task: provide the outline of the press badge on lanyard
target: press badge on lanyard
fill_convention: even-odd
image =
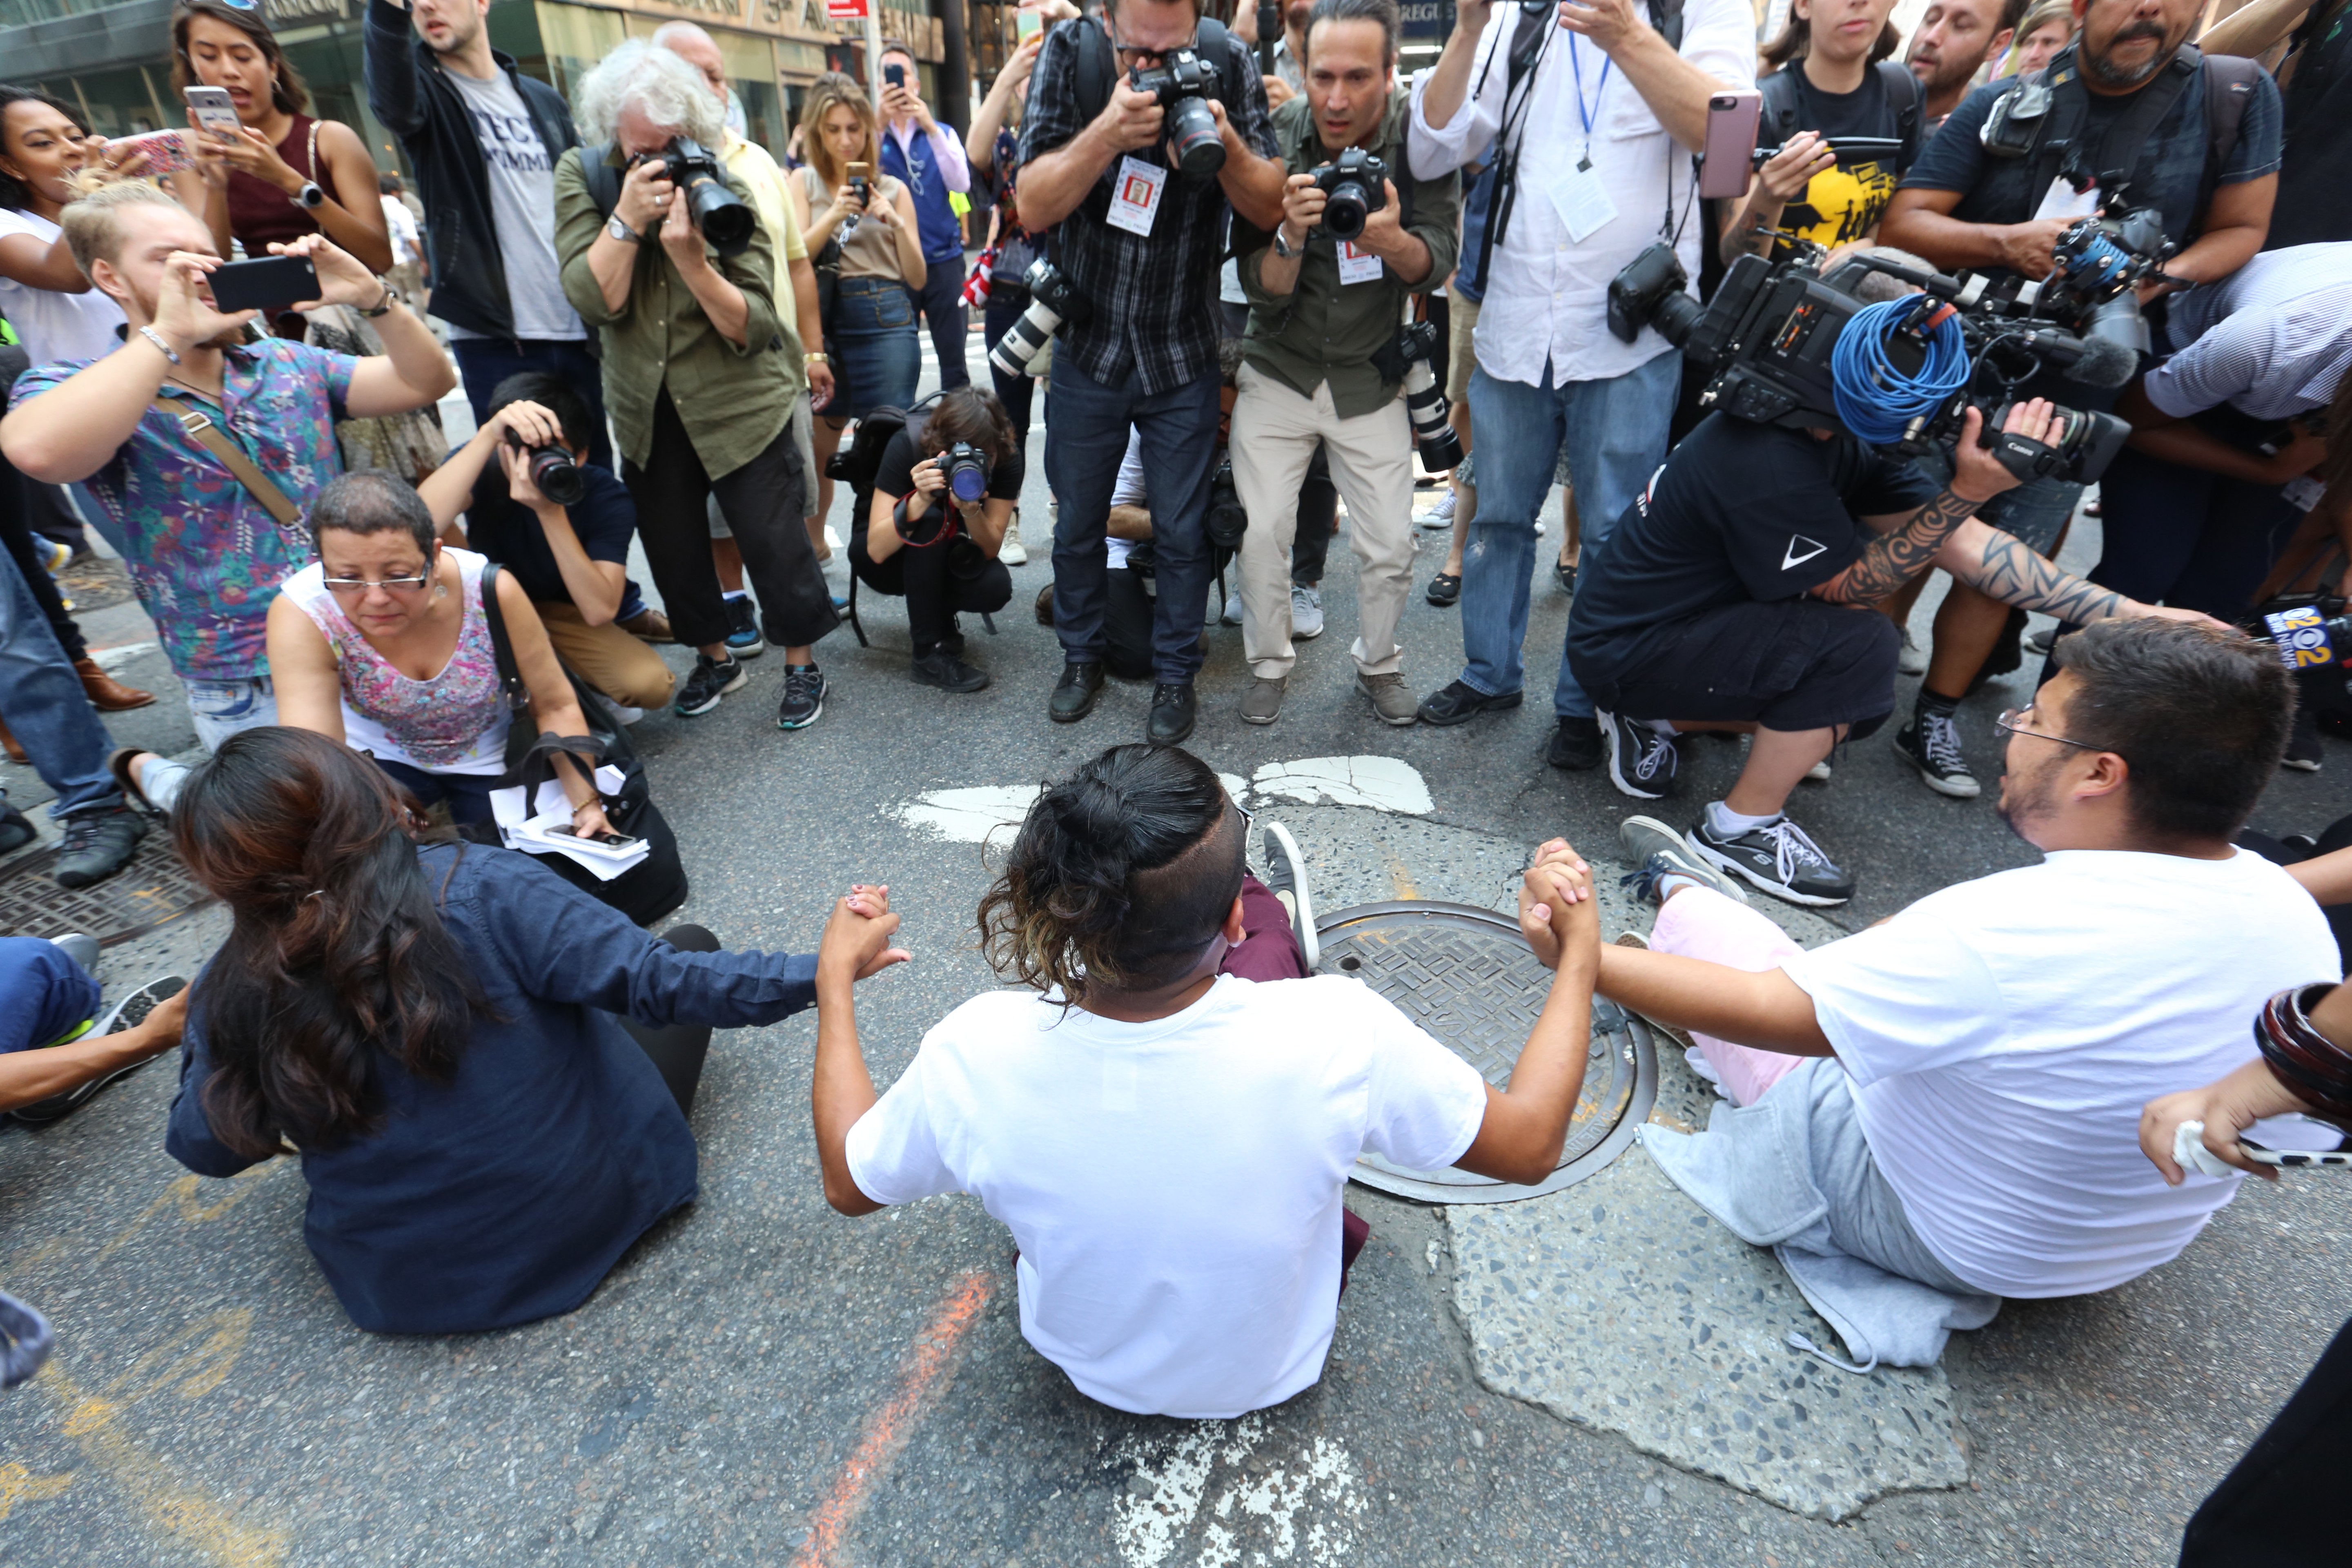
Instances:
[[[1122,157],[1107,220],[1112,226],[1143,236],[1149,236],[1164,195],[1169,170],[1139,161],[1130,155]]]
[[[1547,192],[1573,243],[1580,243],[1617,216],[1617,209],[1590,156],[1592,129],[1614,60],[1605,59],[1591,103],[1588,106],[1583,94],[1577,37],[1571,33],[1569,41],[1579,111],[1584,132],[1583,150],[1575,163],[1555,174]]]
[[[1354,241],[1342,241],[1338,249],[1339,279],[1342,286],[1380,279],[1383,274],[1383,265],[1381,258],[1360,250]]]

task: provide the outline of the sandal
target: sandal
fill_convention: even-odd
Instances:
[[[1441,573],[1433,577],[1426,593],[1427,603],[1439,607],[1450,607],[1458,601],[1462,587],[1462,579],[1460,575]]]

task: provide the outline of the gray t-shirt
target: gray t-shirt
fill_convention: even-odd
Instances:
[[[518,90],[502,69],[482,81],[451,70],[444,74],[463,98],[478,140],[488,175],[494,226],[503,257],[515,337],[520,340],[578,340],[586,338],[586,329],[562,292],[554,239],[555,220],[552,163]],[[452,337],[468,338],[483,335],[451,326]]]

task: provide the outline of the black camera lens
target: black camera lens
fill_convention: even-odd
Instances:
[[[571,507],[583,500],[585,488],[584,477],[568,452],[560,447],[551,446],[530,448],[528,467],[531,483],[550,500],[560,506]]]
[[[1320,226],[1339,240],[1350,241],[1360,236],[1366,226],[1371,208],[1363,185],[1353,180],[1340,184],[1328,194]]]
[[[1204,531],[1213,543],[1222,549],[1232,550],[1238,549],[1247,527],[1246,511],[1240,500],[1230,457],[1222,461],[1212,477],[1204,521]]]
[[[959,503],[977,503],[986,497],[988,479],[984,459],[979,449],[967,443],[958,442],[943,455],[941,460],[950,491]]]
[[[664,176],[684,195],[688,216],[706,241],[722,256],[737,256],[748,247],[757,226],[754,211],[728,187],[717,159],[698,142],[681,136],[671,140],[665,154]]]
[[[1168,139],[1173,160],[1181,171],[1194,177],[1208,177],[1222,170],[1227,155],[1213,113],[1201,98],[1190,97],[1178,100],[1167,115]]]

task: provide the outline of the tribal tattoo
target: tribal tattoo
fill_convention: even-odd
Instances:
[[[1868,606],[1885,601],[1927,567],[1952,532],[1970,517],[1976,505],[1946,489],[1895,531],[1874,539],[1862,556],[1815,592],[1825,602]]]
[[[2051,614],[2064,623],[2078,626],[2116,616],[2125,601],[2124,595],[2067,574],[2013,536],[1992,531],[1976,563],[1959,574],[1982,593],[2011,606]]]

